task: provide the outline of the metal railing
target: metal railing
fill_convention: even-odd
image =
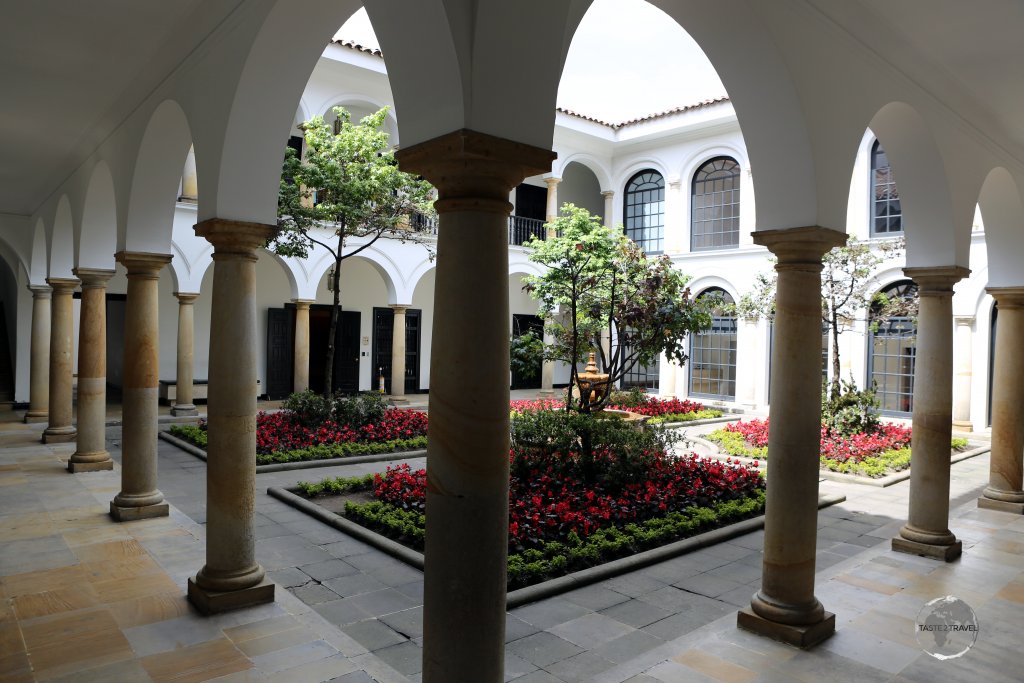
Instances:
[[[520,246],[525,244],[535,237],[540,240],[546,239],[545,221],[541,220],[512,215],[509,216],[508,237],[508,244],[513,245]]]

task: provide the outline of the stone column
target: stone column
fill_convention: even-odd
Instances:
[[[53,290],[50,327],[48,409],[48,425],[42,436],[42,443],[55,443],[74,441],[78,433],[72,423],[72,387],[73,319],[72,296],[80,281],[73,278],[48,278],[47,281]]]
[[[607,227],[612,227],[614,219],[614,191],[608,190],[601,193],[604,199],[604,209],[603,224]]]
[[[423,668],[425,683],[494,683],[503,681],[508,514],[509,438],[509,333],[507,220],[511,209],[507,193],[525,177],[549,170],[555,153],[465,129],[400,150],[397,155],[402,170],[424,176],[437,187],[440,197],[435,205],[440,217],[431,372],[426,531]]]
[[[77,411],[78,434],[76,451],[70,458],[66,468],[72,473],[109,470],[113,469],[113,462],[105,446],[106,412],[106,283],[114,274],[113,270],[77,268],[72,272],[82,281],[78,358]]]
[[[970,272],[965,268],[956,266],[905,268],[904,273],[917,284],[919,289],[919,305],[914,376],[912,452],[908,523],[900,529],[900,535],[892,540],[893,550],[951,561],[960,555],[963,547],[948,527],[950,476],[950,445],[952,429],[953,339],[952,306],[953,285]]]
[[[553,177],[543,178],[547,188],[546,215],[546,222],[550,224],[558,217],[559,211],[559,206],[557,194],[557,185],[561,182],[561,178]],[[550,239],[556,236],[552,228],[548,228],[546,238]]]
[[[206,563],[188,583],[188,599],[202,612],[208,614],[274,601],[274,584],[266,578],[263,568],[256,562],[254,528],[256,445],[256,398],[253,389],[256,382],[257,353],[256,270],[257,252],[276,232],[276,226],[219,219],[202,221],[195,228],[196,234],[207,239],[214,247],[214,266],[209,360]]]
[[[955,316],[954,321],[955,325],[954,354],[955,358],[953,400],[953,428],[959,431],[972,432],[973,428],[971,417],[972,361],[972,327],[975,321],[974,316]]]
[[[394,312],[393,320],[391,383],[391,389],[392,403],[404,403],[408,401],[405,397],[406,349],[406,312],[409,306],[403,305],[389,305]]]
[[[179,300],[177,342],[177,351],[175,403],[171,410],[172,416],[197,416],[198,412],[193,402],[194,358],[194,302],[199,297],[199,293],[189,293],[175,292],[174,296]]]
[[[835,630],[835,615],[825,611],[814,594],[820,440],[821,258],[826,251],[847,241],[844,233],[814,226],[784,230],[758,231],[753,236],[755,243],[766,247],[777,257],[776,340],[772,351],[769,450],[771,462],[767,490],[762,586],[752,599],[750,607],[739,611],[738,626],[803,648],[828,638]]]
[[[51,315],[51,286],[29,286],[33,296],[30,361],[30,403],[24,419],[24,423],[39,423],[48,421],[49,389],[49,359]]]
[[[554,386],[553,388],[555,363],[549,360],[542,361],[542,372],[541,376],[542,386],[540,392],[541,397],[554,397]],[[554,343],[554,337],[545,329],[543,333],[543,342],[546,347]]]
[[[110,514],[117,521],[127,521],[168,515],[168,506],[157,486],[157,461],[159,340],[158,289],[159,271],[171,261],[171,255],[121,251],[114,256],[127,270],[127,298],[125,314],[122,432],[121,490],[110,504]]]
[[[310,307],[313,301],[309,300],[293,299],[296,308],[293,361],[294,365],[293,374],[293,390],[296,394],[309,390],[309,316]]]
[[[978,503],[979,507],[1024,514],[1024,413],[1024,343],[1024,287],[991,288],[987,290],[997,302],[998,310],[993,379],[990,481]]]

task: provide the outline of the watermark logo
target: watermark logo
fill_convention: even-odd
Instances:
[[[976,614],[966,602],[952,595],[948,595],[933,600],[925,604],[917,617],[916,630],[917,641],[926,653],[940,660],[945,660],[960,657],[973,647],[977,639],[979,630]]]

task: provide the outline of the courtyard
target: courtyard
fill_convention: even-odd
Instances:
[[[206,515],[205,463],[167,443],[159,442],[160,482],[171,508],[170,517],[116,524],[107,515],[108,498],[119,490],[120,470],[71,476],[64,470],[71,444],[40,445],[41,426],[7,420],[0,425],[0,596],[3,600],[2,680],[161,681],[419,681],[421,676],[423,580],[420,572],[267,496],[266,489],[310,478],[308,470],[257,474],[256,555],[277,587],[274,603],[203,618],[186,602],[186,581],[204,561]],[[847,500],[821,510],[818,517],[816,594],[836,615],[836,634],[814,649],[802,650],[736,629],[736,613],[759,587],[764,533],[759,531],[509,611],[506,618],[505,680],[523,683],[586,681],[648,683],[686,681],[838,681],[1012,680],[1016,673],[1013,623],[1024,599],[1024,521],[1018,515],[978,509],[976,500],[988,478],[988,454],[952,466],[950,528],[964,542],[964,556],[951,564],[891,551],[889,542],[906,520],[908,481],[885,488],[821,481],[821,494],[845,496]],[[980,631],[975,646],[959,659],[940,661],[925,653],[915,639],[915,622],[924,603],[953,592],[976,611]],[[319,468],[316,476],[350,476],[380,469],[380,463]],[[120,427],[109,426],[107,448],[120,463]]]

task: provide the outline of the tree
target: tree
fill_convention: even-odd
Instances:
[[[592,404],[588,399],[589,392],[581,390],[576,398],[571,391],[566,407],[584,414],[600,410],[606,403],[610,391],[637,363],[650,364],[664,352],[669,359],[684,363],[687,358],[684,341],[688,333],[710,328],[711,318],[707,304],[692,300],[686,285],[688,278],[673,267],[668,257],[650,258],[623,234],[622,228],[608,229],[584,209],[566,203],[560,216],[550,225],[557,237],[532,241],[530,260],[546,267],[544,275],[527,277],[524,289],[540,304],[540,315],[553,342],[545,346],[544,360],[561,361],[570,365],[571,386],[580,388],[579,365],[592,350],[598,358],[598,366],[608,375],[601,398]]]
[[[339,287],[341,262],[360,253],[383,237],[425,244],[425,234],[416,228],[417,218],[433,213],[430,203],[433,188],[425,181],[399,170],[386,132],[382,128],[387,112],[386,107],[361,119],[358,124],[352,123],[350,113],[341,107],[334,107],[339,122],[333,130],[320,115],[301,124],[307,152],[302,160],[290,147],[286,151],[278,200],[278,233],[266,247],[283,256],[306,258],[315,246],[321,247],[334,258],[334,266],[330,274],[333,297],[324,375],[324,396],[331,395],[336,333],[341,304]],[[356,246],[349,245],[350,238],[361,238]]]
[[[850,241],[846,245],[833,248],[823,256],[822,285],[822,316],[823,330],[827,330],[832,348],[830,393],[833,401],[841,394],[839,336],[850,328],[860,315],[871,311],[870,324],[876,327],[883,320],[896,316],[912,316],[916,314],[916,303],[871,292],[872,282],[870,278],[880,264],[901,257],[904,250],[904,239],[874,242]],[[738,315],[747,319],[770,318],[774,315],[777,274],[773,267],[771,273],[759,273],[756,278],[754,289],[741,297],[735,308]]]

